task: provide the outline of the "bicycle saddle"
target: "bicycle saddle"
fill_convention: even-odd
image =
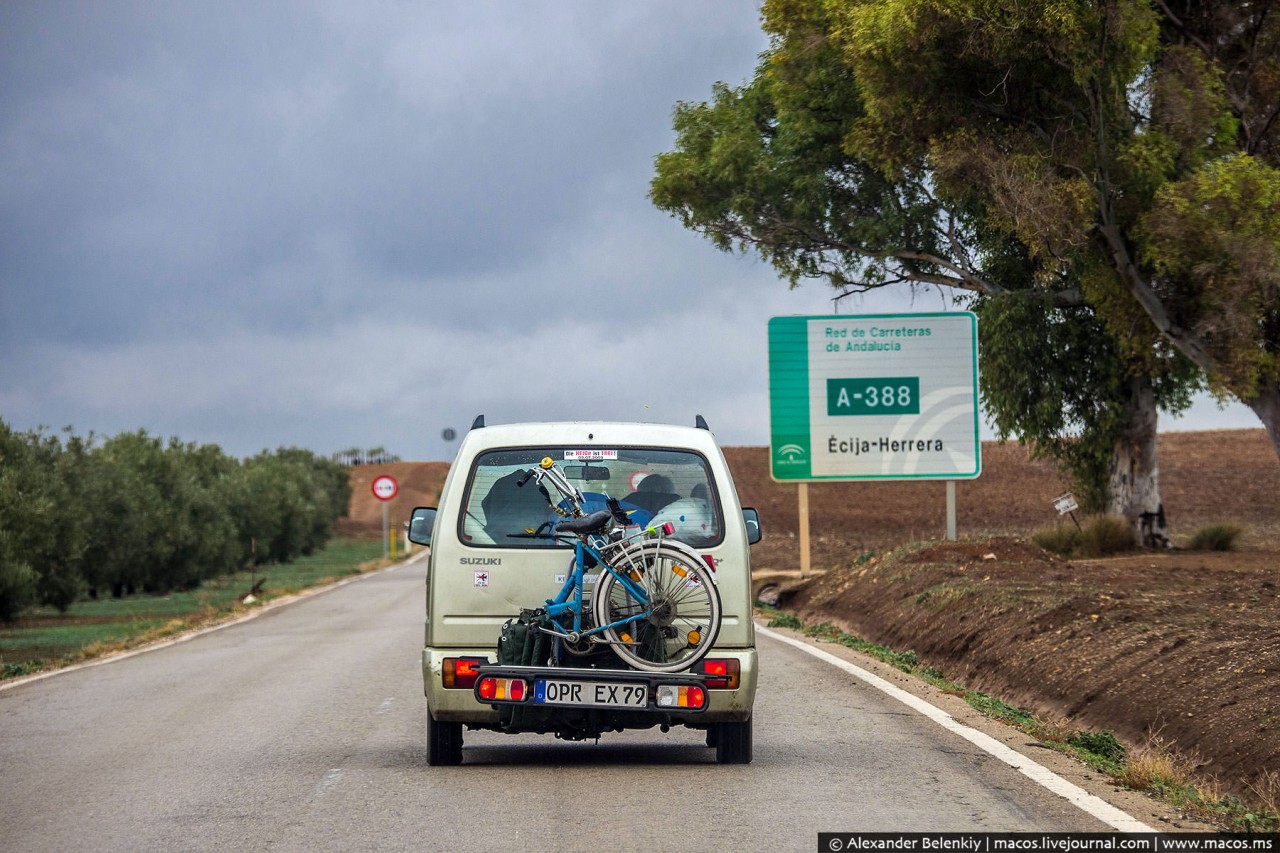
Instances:
[[[557,532],[579,535],[598,533],[606,529],[612,519],[612,514],[606,510],[601,510],[580,518],[565,519],[557,522],[555,526]]]

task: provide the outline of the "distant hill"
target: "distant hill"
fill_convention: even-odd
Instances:
[[[450,465],[444,462],[395,462],[381,464],[353,466],[350,470],[352,493],[348,516],[338,522],[338,532],[345,535],[380,534],[382,527],[382,503],[373,496],[371,488],[374,479],[385,474],[394,477],[399,485],[399,493],[389,504],[389,519],[394,529],[400,530],[415,506],[435,506]]]

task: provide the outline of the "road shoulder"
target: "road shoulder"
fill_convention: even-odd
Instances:
[[[826,642],[798,631],[784,628],[767,628],[756,622],[763,635],[773,634],[816,649],[850,664],[932,706],[958,723],[992,739],[1087,793],[1101,800],[1157,832],[1217,832],[1214,826],[1186,816],[1170,806],[1147,795],[1120,786],[1113,780],[1078,761],[1037,741],[1021,731],[982,714],[962,699],[879,660],[839,644]]]

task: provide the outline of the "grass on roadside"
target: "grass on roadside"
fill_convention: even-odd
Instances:
[[[1134,550],[1136,546],[1133,530],[1124,519],[1113,516],[1097,516],[1087,520],[1082,527],[1062,524],[1038,530],[1032,534],[1032,541],[1046,550],[1070,558],[1097,558]]]
[[[1141,749],[1130,752],[1110,731],[1069,730],[1002,701],[946,679],[938,668],[923,666],[915,651],[898,651],[854,636],[826,621],[810,627],[795,616],[756,601],[756,609],[769,618],[768,627],[798,630],[807,636],[851,648],[918,677],[946,693],[960,697],[983,714],[1021,730],[1051,748],[1071,756],[1135,790],[1149,792],[1186,813],[1237,831],[1260,832],[1280,832],[1280,774],[1267,775],[1250,785],[1252,805],[1222,791],[1219,781],[1199,778],[1195,772],[1196,762],[1178,753],[1155,735]]]
[[[1196,530],[1189,541],[1188,546],[1191,550],[1208,551],[1232,551],[1236,549],[1239,540],[1243,533],[1243,528],[1240,524],[1228,523],[1219,523],[1207,525]]]
[[[382,544],[375,538],[337,538],[323,550],[287,564],[272,565],[212,580],[195,589],[164,594],[76,601],[65,614],[48,607],[28,611],[17,623],[0,628],[0,679],[13,678],[146,644],[233,616],[271,600],[386,565],[382,560]],[[261,580],[261,587],[252,604],[241,603],[244,596]]]

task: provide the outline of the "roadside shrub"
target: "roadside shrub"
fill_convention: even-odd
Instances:
[[[1042,528],[1032,533],[1032,539],[1036,544],[1048,551],[1065,556],[1072,554],[1079,547],[1082,536],[1081,531],[1073,525],[1064,525],[1060,524],[1050,528]]]
[[[1048,551],[1069,557],[1101,557],[1133,550],[1136,546],[1133,529],[1123,518],[1112,516],[1096,516],[1086,521],[1082,528],[1061,524],[1051,528],[1043,528],[1033,533],[1031,538],[1038,545]]]
[[[1127,750],[1116,738],[1113,732],[1106,730],[1098,732],[1080,731],[1073,733],[1066,738],[1067,743],[1117,765],[1123,765],[1127,757]]]
[[[41,659],[27,661],[6,663],[0,664],[0,680],[20,677],[32,674],[41,670],[44,666],[44,661]]]
[[[1136,546],[1134,531],[1126,520],[1113,516],[1099,516],[1089,520],[1084,526],[1077,552],[1077,556],[1090,557],[1099,557],[1134,550]]]
[[[1192,550],[1211,551],[1230,551],[1235,550],[1239,538],[1243,532],[1243,528],[1239,525],[1232,523],[1219,523],[1199,528],[1193,535],[1189,545]]]

